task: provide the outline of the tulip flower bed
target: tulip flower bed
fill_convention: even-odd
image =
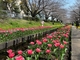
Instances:
[[[20,50],[16,51],[18,52],[14,52],[14,51],[10,49],[6,52],[8,53],[7,60],[64,60],[64,56],[66,55],[66,51],[69,49],[67,48],[69,44],[70,31],[71,29],[70,30],[71,27],[70,26],[66,26],[62,28],[61,28],[54,32],[50,34],[48,34],[40,40],[36,39],[38,40],[32,41],[31,41],[29,45],[27,50],[24,51]]]
[[[40,26],[39,27],[27,28],[19,28],[6,30],[0,29],[0,43],[3,42],[4,42],[14,39],[25,36],[26,35],[28,35],[40,32],[44,32],[44,31],[52,29],[52,27],[48,26],[43,26],[45,27]]]

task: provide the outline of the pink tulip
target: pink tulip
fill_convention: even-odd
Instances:
[[[36,44],[41,45],[43,43],[41,41],[37,40],[36,39]]]
[[[60,43],[59,40],[53,40],[52,42],[55,44],[56,43]]]
[[[47,38],[52,39],[52,36],[50,35],[48,36],[47,37]]]
[[[59,40],[61,37],[62,36],[58,36]]]
[[[8,53],[9,53],[9,54],[13,52],[12,49],[10,49],[6,52]]]
[[[19,54],[21,55],[23,53],[22,50],[19,50],[18,53]]]
[[[67,34],[63,34],[64,37],[68,38],[68,35]]]
[[[68,37],[67,33],[65,37],[68,38]]]
[[[69,42],[63,41],[64,44],[67,44]]]
[[[31,50],[27,50],[27,54],[30,55],[34,54],[33,53],[33,51]]]
[[[48,47],[52,47],[52,44],[48,44]]]
[[[56,40],[51,41],[54,43],[57,43]]]
[[[15,55],[15,53],[13,52],[11,53],[9,53],[9,58],[13,58]]]
[[[60,43],[55,43],[54,46],[56,47],[60,46]]]
[[[57,38],[55,37],[57,36],[53,35],[54,38]]]
[[[43,42],[47,42],[47,39],[43,39]]]
[[[30,42],[31,45],[34,45],[34,42]]]
[[[19,55],[21,56],[17,56],[16,55],[15,60],[25,60],[23,56]]]
[[[46,50],[46,52],[48,55],[51,51],[52,50]]]
[[[36,52],[40,53],[38,52],[41,52],[40,48],[38,48],[37,47]]]
[[[9,34],[12,34],[13,33],[12,29],[10,32],[9,30]]]
[[[60,47],[62,50],[64,47],[64,45],[61,44]]]
[[[36,42],[39,42],[41,40],[36,40]]]

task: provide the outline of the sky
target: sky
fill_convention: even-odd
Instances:
[[[74,6],[76,2],[76,0],[65,0],[66,2],[64,7],[67,11],[67,17],[70,17],[70,14],[69,14],[72,8],[70,7],[73,6]]]
[[[76,0],[65,0],[66,2],[65,6],[64,7],[64,8],[69,9],[71,5],[72,6],[75,4]]]

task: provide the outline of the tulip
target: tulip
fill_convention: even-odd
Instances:
[[[60,43],[55,43],[54,46],[56,47],[60,46]]]
[[[36,52],[39,52],[37,53],[41,52],[40,48],[36,48]]]
[[[36,39],[36,44],[41,45],[43,43],[41,41],[37,40]]]
[[[17,56],[16,55],[15,60],[25,60],[23,56],[19,55],[21,56]]]
[[[10,49],[6,52],[8,53],[9,53],[9,54],[13,52],[12,49]]]
[[[48,44],[48,47],[52,47],[52,44]]]
[[[64,45],[61,44],[60,47],[62,50],[64,47]]]
[[[33,53],[33,51],[31,50],[27,50],[27,54],[30,55],[34,54]]]
[[[36,43],[40,41],[41,40],[36,40]]]
[[[22,50],[19,50],[18,53],[19,54],[21,55],[22,54]]]
[[[15,53],[13,52],[9,54],[9,58],[13,58],[15,55]]]
[[[48,36],[47,37],[47,38],[52,39],[52,36],[50,35]]]
[[[30,42],[31,45],[34,45],[34,42]]]
[[[47,55],[48,54],[52,51],[48,49],[49,50],[46,50]]]
[[[41,41],[46,42],[47,42],[47,39],[44,39]]]
[[[63,41],[64,44],[67,44],[69,42]]]

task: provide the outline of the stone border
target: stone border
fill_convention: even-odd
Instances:
[[[35,34],[27,35],[29,36],[20,37],[16,39],[11,40],[6,42],[1,43],[0,46],[0,50],[9,48],[10,46],[14,46],[20,43],[24,42],[28,42],[32,41],[36,39],[38,39],[45,36],[47,34],[49,34],[57,30],[58,28],[50,30],[42,32],[40,32]]]

